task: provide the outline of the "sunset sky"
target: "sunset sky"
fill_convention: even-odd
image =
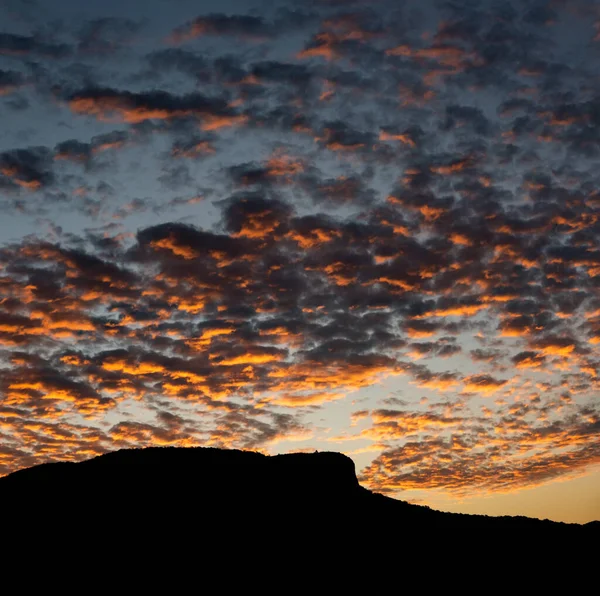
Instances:
[[[0,475],[46,461],[79,460],[121,448],[159,445],[239,447],[272,454],[314,449],[344,452],[354,459],[361,483],[375,491],[448,511],[524,515],[581,523],[600,518],[600,5],[594,0],[263,0],[0,0]]]

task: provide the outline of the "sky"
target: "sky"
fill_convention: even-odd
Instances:
[[[353,457],[361,484],[380,493],[449,511],[530,516],[581,523],[600,518],[600,169],[600,5],[590,0],[355,0],[251,1],[133,0],[0,0],[0,475],[47,461],[80,461],[115,449],[160,445],[239,448],[271,453],[336,450]]]

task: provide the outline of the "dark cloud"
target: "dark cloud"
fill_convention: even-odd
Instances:
[[[75,140],[69,140],[58,144],[55,149],[56,153],[55,155],[57,159],[66,159],[85,163],[92,157],[92,149],[90,143],[85,143]]]
[[[207,35],[214,36],[233,36],[241,38],[260,40],[273,37],[278,33],[273,23],[267,21],[261,17],[246,15],[229,15],[214,13],[204,16],[198,17],[174,31],[172,37],[174,41],[183,41],[193,38]]]
[[[2,32],[0,35],[0,55],[13,56],[27,56],[32,55],[47,58],[64,58],[70,55],[72,51],[71,47],[65,44],[49,42],[38,36],[26,36]]]
[[[52,184],[54,180],[54,175],[52,171],[52,159],[50,151],[44,147],[33,147],[26,149],[17,149],[0,153],[0,174],[16,186],[30,190],[37,190]]]
[[[200,80],[209,80],[211,72],[210,63],[202,54],[185,50],[181,48],[166,48],[168,49],[157,50],[146,56],[151,68],[166,71],[176,69]]]
[[[264,239],[271,237],[280,236],[286,233],[286,220],[292,212],[291,208],[285,203],[275,199],[267,199],[258,194],[247,193],[235,196],[227,203],[223,213],[224,224],[228,232],[240,237]]]
[[[79,52],[105,55],[114,53],[130,42],[135,34],[140,30],[141,24],[128,19],[121,19],[113,17],[105,17],[88,21],[81,29],[78,35],[78,43],[77,48]]]
[[[100,120],[115,119],[133,124],[153,120],[166,120],[172,118],[199,117],[203,122],[203,128],[210,130],[230,125],[240,119],[240,114],[230,108],[224,98],[203,96],[200,92],[179,96],[163,91],[154,91],[135,93],[107,88],[94,88],[73,93],[66,98],[74,113],[96,116]]]
[[[465,106],[450,105],[446,107],[446,118],[442,126],[444,130],[447,130],[459,128],[464,130],[465,127],[469,127],[474,134],[485,136],[489,135],[491,124],[481,109]]]
[[[298,85],[299,87],[303,87],[310,83],[314,75],[310,69],[304,65],[280,62],[276,61],[254,63],[250,74],[262,82]]]
[[[173,260],[181,263],[181,259],[186,260],[192,260],[209,256],[214,253],[213,258],[218,259],[222,254],[224,258],[238,258],[248,253],[249,247],[248,243],[242,239],[234,238],[224,234],[216,234],[204,231],[189,225],[172,223],[167,223],[139,231],[137,235],[141,257],[151,259],[156,256],[156,252],[161,255],[166,261]]]
[[[23,74],[19,72],[10,70],[4,70],[0,69],[0,96],[9,94],[16,90],[25,84],[25,78]]]
[[[338,120],[327,122],[324,124],[318,140],[323,146],[332,151],[369,151],[375,140],[373,133],[356,130],[346,123]]]

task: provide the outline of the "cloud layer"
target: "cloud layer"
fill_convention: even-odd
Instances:
[[[46,460],[80,458],[122,446],[196,444],[271,450],[290,440],[301,450],[325,446],[374,456],[362,472],[363,482],[380,492],[443,490],[461,498],[477,492],[510,491],[581,473],[600,462],[597,346],[600,341],[600,266],[597,169],[600,92],[592,75],[600,52],[595,4],[535,1],[522,3],[396,3],[283,5],[263,14],[189,14],[167,27],[151,9],[147,21],[105,14],[49,34],[19,29],[18,10],[0,37],[0,101],[16,122],[0,151],[0,209],[22,225],[35,221],[36,233],[0,236],[0,474]]]

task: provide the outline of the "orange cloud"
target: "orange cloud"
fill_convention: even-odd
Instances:
[[[242,237],[254,239],[262,239],[267,237],[270,235],[279,227],[280,223],[277,219],[274,219],[274,214],[270,211],[265,211],[260,213],[248,214],[240,228],[233,236],[236,237]]]
[[[150,243],[150,246],[154,248],[159,248],[168,250],[175,255],[187,259],[193,259],[199,257],[198,253],[189,247],[178,244],[176,238],[172,235],[167,238],[163,238]]]
[[[120,359],[108,360],[101,365],[106,370],[114,372],[115,371],[121,372],[132,375],[146,375],[166,372],[165,367],[161,365],[152,363],[130,363],[125,360]]]
[[[110,122],[115,121],[136,124],[155,119],[164,120],[193,116],[201,120],[201,128],[207,132],[245,123],[249,118],[244,114],[224,113],[224,106],[208,106],[205,98],[198,96],[177,97],[164,92],[135,93],[110,90],[102,90],[73,96],[68,102],[69,108],[76,114],[92,116],[101,121]]]
[[[431,311],[426,314],[415,316],[414,319],[418,320],[430,317],[439,317],[462,316],[470,317],[476,315],[482,310],[488,308],[488,304],[475,304],[471,305],[460,305],[438,308]]]
[[[274,392],[288,393],[315,392],[343,392],[347,393],[375,383],[381,379],[391,375],[402,374],[401,370],[392,362],[384,363],[373,362],[365,365],[355,365],[343,363],[333,363],[316,367],[310,364],[291,364],[285,367],[272,369],[267,375],[269,379],[279,379],[279,382],[271,386],[270,390]]]
[[[263,364],[277,362],[285,358],[284,354],[274,353],[246,353],[233,357],[224,359],[218,362],[220,365],[227,366],[232,366],[244,364]],[[211,359],[217,356],[211,355]]]
[[[244,115],[221,116],[213,115],[205,115],[200,128],[205,131],[214,131],[223,128],[227,128],[244,124],[248,121],[248,116]]]
[[[298,243],[302,249],[306,249],[313,248],[320,245],[328,243],[342,236],[340,231],[335,230],[331,230],[320,228],[313,228],[309,230],[301,230],[290,231],[287,236],[288,237]]]
[[[416,147],[416,142],[407,134],[392,134],[382,130],[379,135],[379,140],[386,141],[392,141],[397,140],[411,147]]]
[[[529,353],[525,353],[522,358],[518,359],[515,363],[516,367],[521,369],[526,368],[540,368],[545,364],[545,359],[543,355],[533,352]]]
[[[443,392],[452,390],[459,385],[459,381],[451,376],[439,375],[441,376],[433,376],[430,378],[419,379],[410,382],[420,387],[426,389]]]
[[[467,157],[456,161],[448,165],[442,166],[431,166],[430,169],[432,172],[443,175],[449,175],[458,172],[462,171],[472,165],[472,159]]]
[[[300,161],[284,153],[276,152],[268,161],[266,165],[269,176],[277,178],[284,178],[288,180],[304,171],[304,164]]]
[[[148,107],[128,107],[124,105],[121,98],[117,97],[91,97],[89,98],[77,98],[73,99],[69,102],[69,106],[72,111],[78,114],[95,116],[100,120],[109,122],[115,120],[130,123],[140,123],[152,119],[165,119],[190,115],[191,110],[171,110]]]
[[[324,403],[344,398],[346,394],[344,393],[326,392],[316,392],[318,393],[306,394],[289,394],[274,398],[269,400],[272,404],[289,407],[298,407],[314,405],[320,405]]]
[[[229,335],[235,332],[235,328],[231,327],[220,327],[216,328],[210,328],[203,330],[203,331],[199,338],[190,339],[186,343],[195,350],[202,350],[211,343],[213,338],[225,335]]]
[[[302,59],[316,57],[321,57],[329,61],[338,59],[340,55],[337,48],[340,41],[342,41],[338,36],[331,32],[322,32],[315,35],[313,45],[297,53],[295,58]]]
[[[4,166],[0,168],[0,173],[9,178],[16,184],[22,188],[32,191],[35,191],[41,189],[42,185],[41,181],[36,179],[28,179],[17,167]]]
[[[570,338],[564,337],[556,337],[554,338],[547,338],[532,342],[531,346],[548,356],[568,356],[572,354],[576,347],[576,342]]]
[[[506,385],[509,381],[505,380],[498,380],[486,374],[480,374],[478,375],[472,375],[468,376],[463,379],[464,389],[465,392],[474,393],[478,393],[486,395],[494,393]]]

